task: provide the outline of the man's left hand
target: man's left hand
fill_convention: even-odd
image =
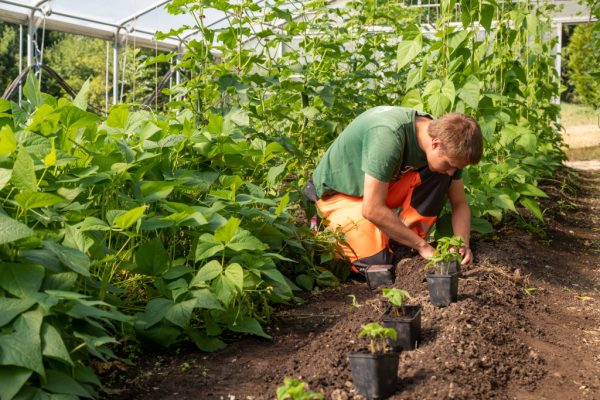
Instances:
[[[471,249],[467,247],[463,247],[459,249],[459,252],[463,258],[461,265],[469,265],[473,263],[473,255]]]

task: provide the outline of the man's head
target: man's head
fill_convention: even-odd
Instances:
[[[451,113],[431,122],[428,127],[428,134],[431,139],[431,144],[426,152],[428,163],[431,170],[437,172],[452,175],[458,169],[464,168],[468,165],[477,165],[481,159],[483,151],[483,138],[479,124],[474,118],[460,113]]]

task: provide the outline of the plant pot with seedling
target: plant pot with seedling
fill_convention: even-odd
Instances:
[[[426,274],[431,303],[436,306],[445,307],[457,301],[458,289],[458,280],[460,272],[451,270],[452,261],[456,261],[457,267],[462,261],[462,256],[457,252],[450,252],[451,247],[459,248],[464,246],[464,241],[460,237],[444,238],[439,239],[437,248],[429,263],[424,267],[433,271],[433,273]]]
[[[385,328],[376,323],[372,323],[362,326],[363,330],[358,337],[368,334],[371,336],[371,351],[365,350],[347,355],[350,361],[351,370],[356,393],[368,399],[381,399],[389,397],[396,392],[397,388],[399,357],[400,352],[386,352],[386,337],[396,340],[396,330],[389,328]]]
[[[392,304],[383,315],[381,318],[385,327],[394,329],[396,333],[396,339],[389,339],[390,347],[395,351],[406,350],[414,350],[421,338],[421,320],[422,306],[418,305],[413,306],[404,304],[405,297],[412,299],[407,291],[396,289],[383,289],[383,296],[388,298]]]

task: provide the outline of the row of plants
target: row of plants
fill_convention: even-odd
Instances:
[[[417,12],[395,3],[348,2],[345,8],[329,9],[325,1],[287,5],[282,1],[260,7],[252,2],[203,1],[179,0],[166,5],[171,14],[190,14],[202,36],[185,44],[187,51],[178,67],[186,70],[187,81],[163,94],[175,97],[168,112],[155,113],[133,104],[115,105],[106,118],[87,112],[87,81],[75,99],[56,99],[40,91],[31,73],[25,86],[23,103],[0,101],[0,301],[0,397],[4,399],[52,396],[96,397],[100,384],[86,364],[89,357],[113,357],[111,343],[133,341],[158,349],[192,339],[203,352],[221,349],[244,333],[271,338],[262,328],[270,320],[274,305],[303,302],[293,291],[338,285],[350,272],[336,243],[345,239],[342,231],[314,232],[297,219],[317,214],[301,190],[324,151],[350,121],[366,109],[380,104],[408,106],[438,115],[451,111],[468,113],[480,120],[486,141],[484,160],[464,174],[475,230],[484,234],[492,229],[489,220],[499,220],[519,202],[542,219],[535,197],[545,195],[535,186],[543,174],[551,174],[563,156],[557,145],[562,141],[554,121],[559,109],[550,100],[560,92],[553,78],[552,42],[542,41],[550,23],[544,17],[554,6],[533,9],[525,4],[496,6],[472,1],[460,3],[468,12],[459,27],[447,24],[453,4],[443,2],[435,30],[419,24]],[[214,9],[224,12],[230,23],[226,29],[205,28],[203,15]],[[452,236],[447,208],[438,222],[436,237]],[[174,53],[146,61],[146,66],[171,60]],[[156,35],[181,35],[188,27]],[[481,25],[484,32],[469,29]]]

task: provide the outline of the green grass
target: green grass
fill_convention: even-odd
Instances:
[[[591,147],[568,149],[564,149],[570,161],[578,161],[596,159],[600,159],[600,146],[591,146]]]
[[[570,126],[574,126],[586,124],[598,123],[598,118],[599,116],[593,108],[579,104],[566,103],[562,102],[561,105],[561,117],[560,122],[564,127]]]

